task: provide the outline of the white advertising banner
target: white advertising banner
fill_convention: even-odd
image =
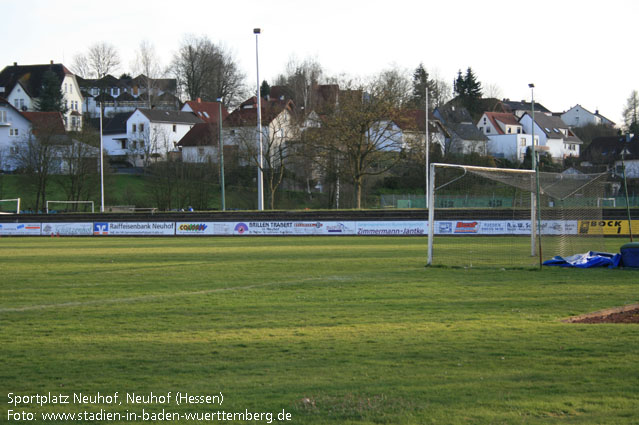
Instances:
[[[176,235],[226,235],[228,236],[233,235],[233,231],[235,223],[231,222],[176,222]]]
[[[391,235],[400,236],[408,236],[427,235],[428,223],[427,221],[359,221],[357,224],[357,235],[372,235],[387,236]]]
[[[439,235],[530,235],[531,231],[531,224],[530,220],[454,220],[452,221],[436,221],[435,226],[434,233]],[[571,234],[578,234],[578,222],[575,220],[545,220],[541,222],[542,234],[550,235]]]
[[[41,223],[0,223],[0,235],[9,235],[32,236],[40,236],[41,232]]]
[[[87,236],[93,234],[93,223],[42,223],[41,235],[46,236],[51,235],[70,236]]]
[[[93,225],[93,235],[105,236],[106,235],[128,235],[132,236],[141,235],[175,235],[175,222],[95,222]]]
[[[266,221],[252,222],[249,221],[245,222],[238,222],[234,223],[233,230],[233,235],[354,235],[356,231],[356,227],[355,222],[295,221]]]

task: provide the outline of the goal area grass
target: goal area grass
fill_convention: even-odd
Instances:
[[[287,411],[291,424],[375,424],[548,423],[632,424],[639,415],[638,361],[639,345],[636,325],[563,323],[562,318],[637,302],[637,272],[616,269],[500,268],[487,263],[464,267],[426,267],[426,237],[63,238],[0,238],[0,363],[1,423],[24,423],[7,419],[9,409],[35,413],[42,424],[42,413],[95,412],[208,412],[274,412]],[[48,393],[65,395],[160,394],[223,395],[222,405],[160,403],[115,405],[107,403],[9,405],[8,394],[31,395]],[[439,238],[441,250],[472,250],[477,238]],[[499,252],[502,237],[487,245],[485,237],[481,245]],[[605,239],[613,252],[621,245],[620,239]],[[212,423],[180,419],[174,423]],[[267,423],[237,420],[223,423]],[[49,425],[69,422],[50,420]],[[124,420],[107,423],[135,423]]]

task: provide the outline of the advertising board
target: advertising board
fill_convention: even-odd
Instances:
[[[93,223],[42,223],[41,235],[46,236],[51,235],[70,236],[85,236],[92,235],[93,231]]]
[[[630,228],[628,220],[579,220],[579,234],[596,235],[630,235]],[[635,233],[639,230],[639,220],[631,220],[632,231]]]
[[[234,222],[177,222],[175,234],[180,236],[185,235],[189,236],[202,235],[207,235],[211,236],[213,235],[228,236],[233,235]]]
[[[156,236],[161,235],[169,236],[175,234],[175,222],[93,222],[93,235],[103,236],[110,235],[148,236],[152,235]]]
[[[399,236],[410,236],[427,235],[428,223],[427,221],[358,221],[356,235]]]
[[[41,233],[41,223],[0,223],[0,235],[28,236],[39,236]]]
[[[248,222],[235,222],[233,228],[233,234],[238,235],[353,235],[356,231],[356,226],[355,222],[339,222],[331,221],[327,222],[319,221],[262,221]]]

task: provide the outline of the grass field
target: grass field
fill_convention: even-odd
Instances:
[[[41,413],[118,412],[229,412],[276,412],[290,412],[292,424],[460,424],[633,424],[639,416],[639,329],[634,325],[582,325],[561,323],[564,317],[637,302],[639,273],[626,270],[513,269],[425,267],[426,238],[323,237],[311,238],[174,238],[0,238],[0,423],[26,423],[9,419],[8,410],[36,413],[39,423],[70,423],[66,420],[43,421]],[[112,394],[116,392],[144,395],[183,391],[193,395],[224,395],[223,405],[99,403],[11,406],[9,394]],[[473,249],[454,239],[438,239],[441,249]],[[107,422],[94,419],[74,423],[156,423],[141,419]],[[218,421],[222,423],[268,423],[264,421]],[[213,423],[182,419],[179,423]],[[500,239],[492,247],[498,253]],[[614,251],[618,240],[610,242]]]

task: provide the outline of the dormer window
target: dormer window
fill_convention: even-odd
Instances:
[[[120,92],[120,89],[117,87],[113,87],[111,90],[111,94],[114,98],[115,97],[119,96]]]
[[[517,127],[517,134],[521,134],[521,127]]]
[[[511,127],[508,127],[508,134],[511,134],[511,129],[512,131]]]

